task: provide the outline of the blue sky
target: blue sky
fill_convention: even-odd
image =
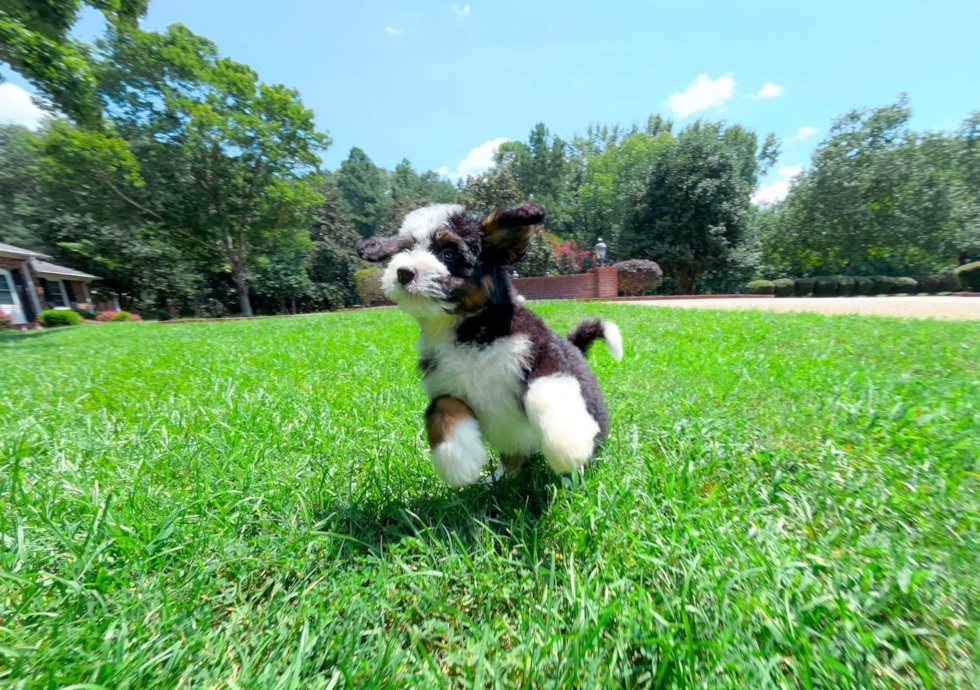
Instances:
[[[980,104],[980,2],[776,1],[621,2],[473,0],[466,2],[319,1],[315,0],[152,0],[143,28],[160,29],[176,21],[215,41],[223,54],[256,68],[263,80],[296,87],[335,141],[324,157],[327,166],[334,169],[354,145],[363,148],[377,164],[390,168],[407,156],[418,170],[441,169],[455,177],[485,167],[497,141],[524,138],[537,121],[566,138],[595,121],[629,123],[657,112],[676,118],[681,125],[700,116],[738,122],[762,132],[774,131],[783,141],[783,156],[760,194],[780,195],[783,183],[809,156],[834,117],[851,108],[892,103],[901,91],[910,93],[917,128],[951,129]],[[0,89],[0,119],[28,118],[20,79]],[[88,14],[77,30],[86,39],[101,29],[98,18]]]

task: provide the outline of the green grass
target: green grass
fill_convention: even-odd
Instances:
[[[538,462],[523,480],[456,492],[440,484],[429,464],[421,419],[425,403],[414,371],[414,324],[394,309],[227,323],[95,325],[0,337],[0,688],[386,688],[391,687],[980,688],[980,323],[542,303],[534,307],[561,331],[585,315],[601,313],[619,322],[627,341],[627,358],[615,364],[600,344],[591,355],[613,415],[609,442],[581,477],[558,478]]]

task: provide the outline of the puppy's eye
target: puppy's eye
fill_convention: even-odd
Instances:
[[[456,251],[450,248],[444,248],[439,254],[439,258],[444,261],[450,261],[456,258]]]

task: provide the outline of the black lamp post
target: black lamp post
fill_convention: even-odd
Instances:
[[[604,266],[604,261],[606,257],[607,253],[607,245],[603,241],[601,237],[599,237],[595,246],[595,252],[598,263],[600,267]]]

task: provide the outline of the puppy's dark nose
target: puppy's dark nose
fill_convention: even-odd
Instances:
[[[397,277],[400,284],[404,286],[409,284],[417,277],[418,273],[416,269],[407,265],[406,267],[399,267],[397,270]]]

